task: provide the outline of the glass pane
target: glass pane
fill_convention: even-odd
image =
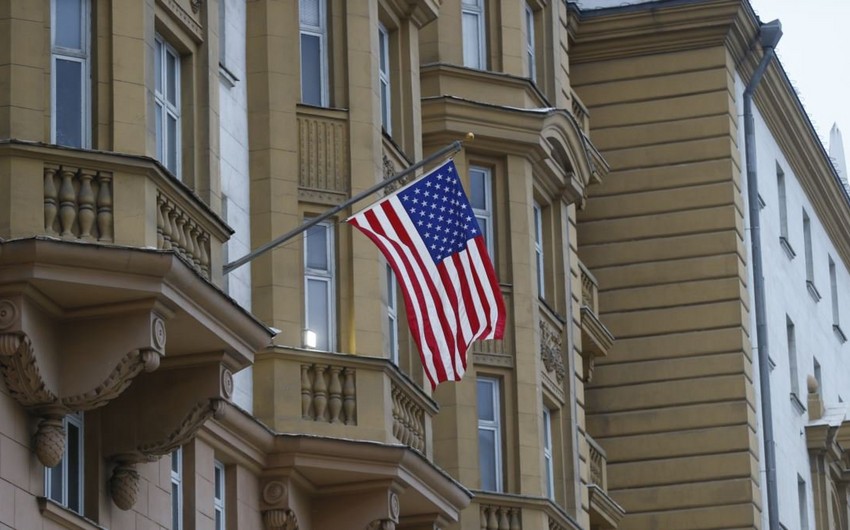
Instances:
[[[178,130],[176,118],[170,114],[167,114],[167,150],[168,148],[166,166],[174,175],[178,175],[178,166],[177,162],[178,148]]]
[[[82,12],[82,4],[83,0],[55,0],[55,27],[54,31],[55,45],[67,48],[83,50]]]
[[[178,474],[180,473],[180,460],[179,449],[171,453],[171,472]]]
[[[157,158],[160,162],[164,162],[164,148],[163,150],[164,141],[162,121],[163,109],[161,104],[158,102],[156,103],[155,120],[156,143],[157,153]]]
[[[382,28],[379,32],[379,40],[380,62],[379,70],[385,74],[388,72],[387,57],[388,51],[387,49],[388,45],[387,41],[388,39],[388,35]]]
[[[65,500],[63,497],[63,489],[64,471],[63,469],[64,461],[60,461],[58,465],[52,468],[48,469],[49,483],[50,488],[47,494],[49,498],[61,504],[65,505]]]
[[[328,300],[329,290],[329,286],[328,282],[321,280],[308,279],[307,284],[307,308],[306,312],[307,320],[306,325],[307,329],[314,331],[317,336],[317,349],[324,350],[328,350],[330,345],[329,337],[330,333]]]
[[[479,429],[479,466],[481,477],[481,489],[491,491],[497,491],[496,472],[496,434],[493,430]]]
[[[395,295],[396,297],[395,288],[394,273],[389,265],[386,265],[386,275],[387,301],[388,306],[395,309]]]
[[[81,512],[81,490],[80,488],[82,479],[81,456],[81,435],[79,427],[68,422],[67,427],[67,439],[68,449],[67,454],[68,490],[67,508],[79,513]]]
[[[320,37],[316,35],[310,35],[301,33],[301,98],[303,103],[319,106],[322,106],[322,90],[321,41]]]
[[[486,196],[486,173],[480,169],[470,168],[470,201],[474,209],[484,210],[487,207]]]
[[[300,0],[299,5],[300,21],[302,25],[307,25],[315,27],[319,27],[321,22],[320,17],[320,0]]]
[[[495,421],[494,392],[494,384],[490,381],[478,380],[477,383],[478,416],[479,420],[491,421]]]
[[[172,530],[178,530],[181,528],[180,521],[180,504],[179,485],[172,482],[171,491],[172,520]]]
[[[329,270],[328,255],[328,227],[321,225],[317,225],[310,228],[307,232],[307,243],[306,247],[307,251],[306,266],[311,269],[324,271]]]
[[[553,466],[551,456],[548,455],[544,456],[545,462],[545,475],[546,483],[547,497],[552,498],[554,493],[553,490]]]
[[[161,93],[163,92],[162,73],[162,63],[163,43],[157,39],[155,42],[155,52],[154,56],[155,60],[155,90]]]
[[[55,64],[56,68],[55,86],[56,140],[56,144],[74,147],[82,147],[83,135],[83,64],[79,62],[57,59]]]
[[[391,316],[388,320],[389,338],[390,352],[392,353],[394,362],[397,351],[396,323],[396,319]]]
[[[176,82],[178,73],[177,71],[179,66],[177,57],[172,53],[166,50],[166,95],[168,102],[176,106],[177,104],[177,89]]]
[[[389,98],[389,88],[387,83],[383,81],[380,82],[381,100],[381,112],[382,124],[385,130],[390,131],[390,121]]]
[[[214,488],[215,492],[214,494],[216,499],[223,499],[222,485],[223,477],[222,469],[218,467],[215,467],[215,475],[214,479],[215,481]]]
[[[481,68],[480,48],[479,45],[480,40],[478,19],[479,15],[468,13],[464,13],[462,19],[463,43],[463,48],[464,66],[475,68]]]
[[[223,523],[221,510],[217,509],[215,511],[215,528],[216,530],[220,530],[224,528]]]

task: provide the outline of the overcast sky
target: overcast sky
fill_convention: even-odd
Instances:
[[[847,53],[850,37],[850,0],[749,0],[763,23],[777,18],[782,22],[783,36],[777,47],[777,53],[807,112],[824,144],[828,149],[829,135],[832,124],[836,121],[842,133],[846,152],[850,133],[850,58]]]

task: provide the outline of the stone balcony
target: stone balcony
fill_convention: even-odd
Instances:
[[[581,307],[580,311],[581,317],[583,369],[583,377],[585,382],[591,381],[596,358],[606,356],[615,339],[611,333],[599,318],[598,283],[596,279],[588,269],[579,261],[579,266],[581,278]]]
[[[220,411],[233,392],[232,373],[250,365],[254,353],[270,343],[270,331],[227,297],[215,284],[220,283],[222,246],[232,232],[222,220],[189,189],[150,158],[8,140],[0,142],[0,373],[11,396],[39,422],[33,445],[40,462],[50,468],[60,460],[64,448],[63,415],[102,407],[101,418],[111,428],[100,433],[99,447],[114,466],[112,485],[124,492],[133,491],[132,480],[139,480],[134,465],[160,457],[191,438],[204,421]],[[128,509],[136,499],[123,494],[113,498],[121,509]]]
[[[298,171],[299,199],[328,204],[337,204],[348,198],[350,177],[348,112],[343,109],[321,108],[304,105],[299,105],[297,109],[298,147]]]
[[[324,352],[278,346],[256,355],[255,384],[264,398],[255,400],[255,414],[278,432],[296,432],[311,435],[405,445],[420,452],[431,461],[433,455],[432,436],[432,419],[438,409],[437,404],[418,386],[387,359],[382,358]]]
[[[591,436],[587,435],[589,476],[588,491],[591,523],[593,528],[606,529],[615,529],[626,512],[608,495],[607,484],[607,456],[604,450]]]
[[[545,528],[551,530],[577,530],[581,528],[577,522],[552,501],[546,498],[523,495],[509,494],[480,491],[474,491],[473,505],[477,505],[478,524],[469,525],[484,530],[517,530]]]

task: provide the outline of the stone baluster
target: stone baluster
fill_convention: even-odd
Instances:
[[[173,247],[173,234],[171,218],[172,216],[172,205],[163,196],[162,199],[162,216],[163,226],[162,230],[163,238],[163,244],[161,248],[165,250],[171,250]]]
[[[194,268],[200,271],[199,246],[198,239],[199,229],[194,221],[189,220],[186,226],[188,237],[190,243],[189,258]]]
[[[64,166],[60,171],[61,177],[61,181],[58,194],[59,204],[59,214],[61,234],[62,237],[74,237],[72,230],[77,215],[76,200],[76,196],[73,181],[76,171]]]
[[[511,510],[510,519],[510,523],[509,530],[521,530],[520,508],[515,508]]]
[[[351,425],[356,423],[356,399],[355,376],[355,370],[351,368],[345,368],[343,372],[344,376],[343,393],[343,402],[344,420],[347,425]]]
[[[209,277],[210,271],[210,266],[209,249],[208,251],[210,237],[208,233],[202,231],[200,238],[200,268],[202,273],[204,277]]]
[[[97,203],[97,224],[100,241],[109,242],[113,241],[113,198],[111,186],[112,178],[111,173],[105,172],[98,172],[97,177],[98,186]]]
[[[320,365],[316,364],[314,368],[313,395],[313,401],[316,421],[324,421],[327,404],[327,384],[324,375],[328,365]]]
[[[489,507],[488,511],[487,524],[487,530],[499,530],[498,523],[498,519],[495,507]]]
[[[172,242],[174,250],[180,255],[184,255],[185,244],[184,239],[183,227],[185,220],[182,215],[182,213],[177,210],[172,203]]]
[[[79,237],[84,240],[93,240],[92,230],[95,220],[95,197],[92,184],[95,174],[89,170],[81,169],[79,177],[80,182],[80,186],[78,194],[78,209]]]
[[[157,231],[157,249],[165,249],[164,223],[164,218],[163,209],[165,200],[159,192],[157,196],[156,223]]]
[[[56,167],[48,166],[44,168],[44,219],[45,229],[49,235],[56,233],[53,227],[58,211],[57,202],[58,195],[54,180],[55,175],[57,171]]]
[[[329,401],[328,405],[330,418],[329,419],[331,423],[336,423],[340,422],[340,417],[339,417],[342,406],[342,387],[340,379],[342,368],[337,366],[331,366],[329,369]]]
[[[392,389],[392,402],[393,434],[396,439],[401,440],[401,434],[402,428],[399,420],[400,414],[400,408],[398,390],[394,387]]]
[[[510,522],[508,516],[510,509],[505,507],[501,507],[498,511],[499,511],[499,530],[510,530]]]
[[[312,402],[312,382],[310,376],[310,369],[309,365],[301,365],[301,392],[302,418],[308,420],[312,420],[313,418],[310,413]]]

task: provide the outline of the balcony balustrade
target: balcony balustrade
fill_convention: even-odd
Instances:
[[[299,105],[297,115],[298,139],[299,150],[298,169],[299,187],[302,198],[317,200],[323,202],[339,202],[348,196],[349,189],[350,173],[348,119],[347,111],[338,109],[325,109]]]
[[[479,526],[481,530],[521,530],[525,528],[548,528],[552,530],[572,530],[580,528],[575,520],[568,516],[562,509],[549,499],[533,496],[476,491],[472,502],[478,506]]]

